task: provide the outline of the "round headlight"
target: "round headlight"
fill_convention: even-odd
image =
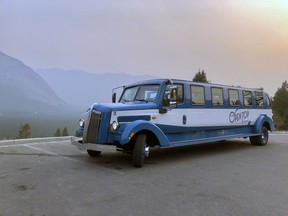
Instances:
[[[79,125],[80,127],[84,127],[85,121],[82,119],[79,120]]]
[[[117,129],[119,125],[120,124],[116,121],[113,121],[112,125],[111,126],[112,131],[113,130],[117,130]]]

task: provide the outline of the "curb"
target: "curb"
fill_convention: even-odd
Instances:
[[[71,141],[72,137],[73,136],[67,136],[63,137],[54,137],[36,138],[22,139],[8,140],[4,140],[0,141],[0,146],[7,145],[27,144],[36,143],[42,143],[58,141]]]

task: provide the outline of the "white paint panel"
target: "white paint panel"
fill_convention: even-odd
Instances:
[[[264,114],[271,118],[272,118],[272,113],[271,109],[206,109],[176,109],[171,110],[164,114],[160,114],[158,109],[148,110],[140,110],[120,111],[112,112],[111,117],[111,122],[116,121],[119,116],[135,116],[144,115],[157,116],[154,121],[151,117],[151,122],[156,124],[160,124],[172,126],[197,127],[225,126],[237,126],[246,125],[250,124],[253,125],[260,115]],[[183,124],[183,118],[184,114],[186,117],[186,125]]]

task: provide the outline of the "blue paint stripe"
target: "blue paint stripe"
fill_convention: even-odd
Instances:
[[[144,120],[149,121],[151,120],[151,116],[149,115],[138,115],[136,116],[119,116],[117,119],[118,122],[130,122],[138,120]]]
[[[185,133],[201,131],[205,131],[216,130],[225,129],[242,128],[247,127],[247,125],[239,126],[240,125],[232,126],[220,126],[222,125],[216,126],[199,127],[195,126],[191,127],[166,125],[161,124],[157,124],[157,125],[165,134],[174,133]]]
[[[238,138],[259,135],[259,134],[253,132],[253,127],[249,126],[245,126],[247,127],[237,127],[222,129],[219,128],[215,130],[208,130],[198,131],[183,133],[174,133],[166,134],[169,141],[169,145],[167,146],[160,146],[163,147],[172,147],[183,146],[191,144],[195,144],[202,143],[211,142],[228,139]]]

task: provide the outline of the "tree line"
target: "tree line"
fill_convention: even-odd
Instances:
[[[273,116],[273,120],[277,127],[277,130],[283,130],[287,131],[288,129],[288,84],[286,80],[285,82],[283,82],[281,87],[276,91],[275,95],[272,99],[272,106]]]
[[[23,125],[21,123],[18,135],[18,137],[16,138],[20,139],[31,138],[32,134],[32,130],[31,127],[29,123],[27,123]],[[69,136],[68,130],[67,127],[64,127],[64,128],[62,131],[59,127],[54,134],[55,137],[68,136]]]

